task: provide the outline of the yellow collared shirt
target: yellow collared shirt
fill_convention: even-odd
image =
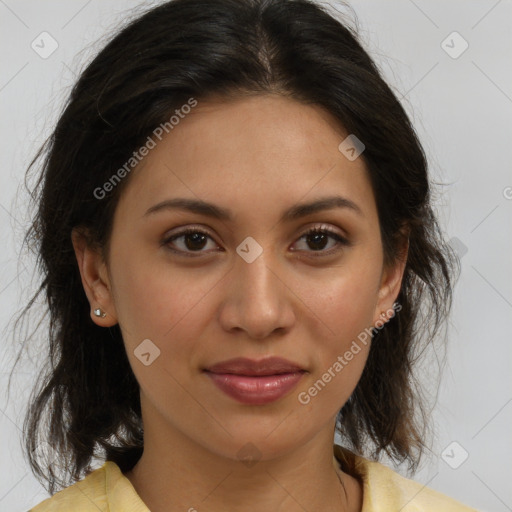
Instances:
[[[334,453],[338,461],[342,452],[345,457],[349,456],[355,458],[355,466],[363,481],[363,501],[362,512],[477,512],[476,510],[419,483],[404,477],[383,464],[360,457],[336,445],[334,445]],[[150,512],[128,479],[123,474],[117,464],[108,460],[102,467],[94,471],[80,481],[70,486],[32,508],[31,512]]]

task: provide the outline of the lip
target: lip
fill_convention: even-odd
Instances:
[[[240,357],[217,363],[211,366],[206,368],[206,371],[218,374],[233,374],[249,376],[258,376],[275,375],[287,373],[295,373],[305,370],[297,364],[282,358],[276,357],[270,357],[260,360],[256,360]]]
[[[237,358],[218,363],[204,370],[206,374],[220,390],[232,398],[244,404],[259,405],[273,402],[285,396],[296,386],[306,371],[297,364],[281,358],[273,357],[257,361],[245,358]]]

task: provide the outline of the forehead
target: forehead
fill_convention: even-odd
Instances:
[[[256,210],[263,214],[273,207],[321,196],[338,194],[357,202],[364,214],[370,218],[375,214],[374,197],[363,159],[348,160],[337,148],[348,135],[340,124],[327,112],[317,105],[307,105],[282,96],[268,95],[225,101],[218,100],[198,101],[197,106],[186,115],[157,143],[131,177],[131,181],[119,203],[130,201],[131,212],[141,214],[154,204],[175,197],[195,198],[225,206],[234,211]]]

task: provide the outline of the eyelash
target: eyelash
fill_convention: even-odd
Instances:
[[[332,248],[327,250],[311,251],[305,251],[311,254],[312,257],[318,257],[329,256],[339,251],[344,247],[351,246],[350,242],[328,226],[314,226],[305,231],[298,239],[299,240],[312,234],[324,234],[333,239],[338,243],[338,247]],[[166,247],[174,253],[188,257],[197,257],[204,253],[204,251],[186,251],[174,249],[168,245],[175,240],[190,234],[196,234],[198,233],[206,236],[213,240],[210,234],[202,229],[194,227],[189,227],[166,238],[162,241],[161,245]]]

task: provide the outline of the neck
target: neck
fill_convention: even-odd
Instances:
[[[145,430],[144,449],[143,455],[134,468],[125,475],[130,481],[141,498],[152,512],[175,512],[207,510],[211,512],[231,511],[236,512],[247,511],[249,504],[251,512],[266,512],[270,510],[286,512],[303,512],[307,510],[321,510],[325,512],[361,512],[362,493],[358,481],[342,471],[332,453],[334,425],[321,432],[310,441],[275,458],[262,457],[259,461],[254,449],[254,460],[239,460],[244,457],[230,458],[218,453],[206,443],[199,444],[175,431],[171,432],[155,429]],[[248,444],[249,456],[251,451]]]

